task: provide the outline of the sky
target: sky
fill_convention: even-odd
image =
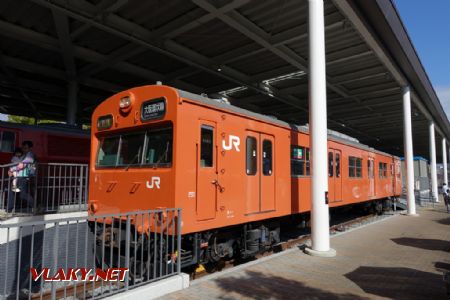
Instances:
[[[450,0],[394,0],[400,15],[422,63],[432,83],[434,88],[450,121],[450,14]]]

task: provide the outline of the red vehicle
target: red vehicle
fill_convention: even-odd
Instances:
[[[44,163],[48,162],[55,163],[89,163],[89,158],[90,138],[89,131],[78,129],[62,124],[29,125],[5,122],[0,122],[0,163],[1,165],[10,163],[15,148],[21,146],[22,141],[29,140],[33,142],[33,151],[39,162]]]
[[[97,107],[92,116],[92,145],[90,171],[89,210],[94,214],[121,213],[162,208],[182,208],[182,250],[190,259],[182,264],[213,263],[224,258],[251,256],[279,241],[281,223],[293,218],[307,218],[311,209],[309,136],[307,127],[300,127],[208,98],[165,86],[142,86],[113,95]],[[328,139],[329,182],[328,195],[330,208],[361,203],[380,209],[388,198],[399,196],[401,192],[400,161],[398,157],[378,151],[342,134],[330,132]],[[152,220],[133,220],[136,230],[148,239],[152,239]],[[145,247],[145,239],[133,242],[134,247]],[[113,248],[122,243],[112,243]]]

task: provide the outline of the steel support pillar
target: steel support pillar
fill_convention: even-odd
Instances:
[[[76,81],[72,80],[68,82],[68,89],[67,106],[66,119],[66,123],[71,125],[75,125],[77,120],[76,121],[78,102],[78,84]]]
[[[312,244],[310,248],[306,248],[305,252],[311,255],[320,256],[335,256],[336,252],[330,248],[329,223],[329,210],[327,198],[328,182],[327,154],[328,150],[327,145],[327,105],[326,94],[327,90],[326,81],[324,11],[324,5],[323,0],[309,0],[309,107],[309,127],[312,169],[311,188],[311,240]]]
[[[442,141],[442,146],[443,164],[443,173],[444,171],[443,178],[443,184],[444,182],[447,186],[448,189],[448,182],[447,165],[447,151],[446,142],[446,138],[443,138]]]
[[[408,215],[416,215],[415,199],[414,188],[414,175],[413,152],[412,130],[411,109],[411,103],[410,90],[409,86],[405,86],[403,90],[403,106],[404,128],[404,153],[406,172],[406,181],[407,203],[407,207]]]
[[[429,128],[430,158],[431,182],[432,200],[436,202],[439,202],[438,196],[437,177],[436,156],[435,135],[435,126],[433,121],[430,121],[429,126]]]

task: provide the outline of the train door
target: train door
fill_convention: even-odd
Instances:
[[[368,171],[369,189],[368,196],[370,197],[374,197],[375,195],[375,186],[374,167],[374,159],[371,157],[369,157],[368,160]]]
[[[336,149],[329,149],[328,156],[328,169],[329,173],[328,190],[328,197],[330,202],[335,202],[342,201],[342,187],[341,164],[341,157],[342,155],[340,150]]]
[[[260,212],[260,171],[258,167],[259,152],[260,152],[258,145],[260,140],[260,134],[256,132],[248,131],[245,140],[245,152],[246,186],[246,214],[255,213]]]
[[[197,193],[196,204],[197,220],[205,220],[215,218],[216,212],[218,178],[217,177],[217,167],[216,124],[212,122],[201,120],[199,134],[197,142]]]
[[[261,185],[260,189],[261,195],[261,200],[260,211],[270,211],[275,209],[275,184],[274,163],[273,159],[274,155],[274,139],[272,136],[261,134],[260,137],[260,141],[261,149],[260,153],[262,153],[261,158],[261,168],[262,172],[260,173],[261,181],[260,179]]]

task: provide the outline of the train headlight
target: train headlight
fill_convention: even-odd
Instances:
[[[130,96],[125,96],[120,99],[119,106],[121,110],[125,110],[129,108],[131,105],[131,100]]]

